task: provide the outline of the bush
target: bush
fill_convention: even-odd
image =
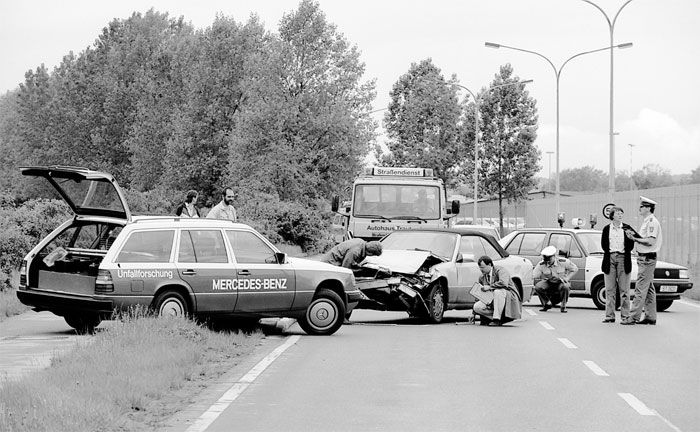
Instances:
[[[11,277],[12,271],[17,269],[26,254],[32,246],[31,238],[24,234],[16,227],[7,227],[0,230],[0,291],[11,288]]]

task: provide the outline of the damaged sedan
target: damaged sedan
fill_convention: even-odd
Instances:
[[[477,231],[441,229],[394,231],[382,239],[383,255],[369,257],[363,262],[362,269],[356,273],[356,285],[364,295],[357,308],[393,311],[405,311],[412,317],[419,317],[431,323],[441,323],[445,310],[458,309],[470,309],[477,300],[469,292],[480,276],[477,260],[484,255],[491,257],[495,265],[503,267],[508,271],[524,302],[530,299],[533,287],[533,264],[525,258],[509,255],[492,236]]]

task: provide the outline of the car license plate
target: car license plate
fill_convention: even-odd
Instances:
[[[660,287],[660,292],[675,292],[677,291],[677,287],[676,286],[662,285]]]

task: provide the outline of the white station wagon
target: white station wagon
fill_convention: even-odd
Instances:
[[[301,327],[309,334],[332,334],[341,327],[345,314],[357,304],[361,295],[350,270],[311,260],[288,257],[250,226],[223,220],[182,218],[173,216],[132,216],[121,189],[111,175],[81,168],[65,167],[21,167],[23,175],[45,178],[57,191],[76,214],[42,240],[26,256],[20,268],[19,300],[37,311],[46,310],[63,317],[70,326],[81,332],[91,332],[104,319],[111,317],[113,313],[137,305],[149,306],[160,315],[188,316],[193,315],[224,315],[242,318],[283,317],[297,318]]]

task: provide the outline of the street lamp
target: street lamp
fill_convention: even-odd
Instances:
[[[634,184],[632,176],[632,150],[635,145],[633,144],[628,144],[628,145],[630,148],[630,169],[629,174],[630,180],[629,178],[630,184],[630,190],[631,192],[634,188],[633,189]]]
[[[548,169],[549,167],[548,182],[547,186],[548,188],[551,184],[551,157],[554,152],[552,151],[548,151],[545,153],[549,155]]]
[[[558,70],[551,60],[545,56],[537,52],[510,46],[488,42],[484,46],[491,48],[505,48],[537,55],[547,61],[554,71],[556,80],[556,162],[555,196],[556,206],[556,213],[560,214],[560,174],[559,163],[560,159],[559,144],[559,85],[561,72],[566,64],[570,61],[585,54],[589,54],[615,48],[627,48],[632,47],[633,43],[625,43],[621,44],[578,53],[570,57],[562,63]]]
[[[613,82],[614,71],[613,67],[614,63],[613,49],[610,52],[610,80],[609,91],[610,95],[609,100],[609,159],[609,181],[608,202],[614,202],[615,182],[615,167],[614,130],[614,115],[613,111],[614,91]],[[622,9],[628,5],[633,0],[628,0],[619,8],[612,21],[610,19],[604,10],[590,0],[582,0],[598,9],[604,16],[609,27],[610,41],[610,46],[613,47],[614,41],[614,29],[616,21]]]
[[[479,158],[478,154],[479,134],[479,115],[481,98],[476,95],[468,88],[460,84],[447,82],[445,84],[459,87],[467,91],[471,95],[474,100],[475,106],[475,125],[474,152],[473,197],[473,224],[477,224],[478,178],[478,172]],[[495,89],[514,85],[531,83],[534,80],[525,80],[514,82],[506,83],[490,87],[485,91],[490,91]]]

